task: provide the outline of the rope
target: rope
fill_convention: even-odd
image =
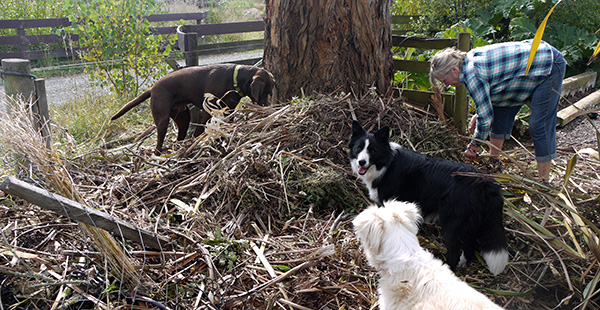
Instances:
[[[37,77],[35,75],[26,73],[16,72],[10,71],[0,70],[0,78],[1,76],[3,83],[4,81],[4,75],[8,75],[21,76],[28,77],[32,79],[37,79]]]

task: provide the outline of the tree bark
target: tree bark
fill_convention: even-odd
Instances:
[[[273,73],[277,81],[277,96],[280,101],[304,94],[309,95],[315,93],[328,93],[338,90],[347,92],[351,91],[358,95],[366,93],[374,86],[380,94],[386,94],[390,88],[393,71],[392,54],[390,0],[266,0],[265,41],[264,57],[266,69]]]

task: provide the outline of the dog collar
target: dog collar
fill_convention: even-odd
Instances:
[[[241,97],[243,97],[245,96],[242,91],[238,85],[237,76],[238,76],[238,72],[241,66],[242,65],[236,65],[234,70],[233,79],[233,83],[235,90],[239,93]]]

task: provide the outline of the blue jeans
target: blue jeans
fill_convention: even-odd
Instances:
[[[534,143],[536,161],[543,162],[553,159],[557,157],[556,148],[556,129],[558,105],[560,98],[560,94],[565,73],[566,65],[564,58],[560,52],[552,47],[554,58],[551,73],[540,85],[538,85],[532,94],[529,105],[531,110],[531,114],[529,120],[530,134]],[[501,139],[510,139],[512,128],[516,114],[520,111],[521,106],[514,107],[493,107],[494,116],[491,133],[491,137]]]

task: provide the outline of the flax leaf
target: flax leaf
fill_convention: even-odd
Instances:
[[[535,57],[538,47],[542,39],[547,23],[548,20],[554,9],[562,0],[560,0],[553,6],[543,21],[538,28],[534,37],[526,69],[526,74],[528,73],[532,64],[533,60]]]

